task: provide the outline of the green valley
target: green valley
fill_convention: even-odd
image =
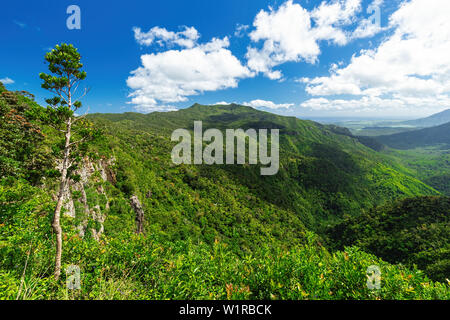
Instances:
[[[53,280],[54,239],[51,227],[59,174],[57,169],[61,149],[60,136],[47,122],[47,110],[33,101],[33,97],[26,92],[11,92],[0,86],[0,130],[2,155],[0,159],[0,299],[339,299],[446,299],[450,297],[449,285],[440,275],[446,270],[445,245],[441,262],[435,266],[420,262],[435,256],[427,248],[449,243],[438,236],[448,231],[448,201],[434,188],[418,179],[417,175],[394,157],[372,150],[340,128],[273,114],[238,105],[205,106],[196,104],[184,110],[159,113],[90,114],[87,118],[91,126],[101,130],[103,134],[79,150],[76,166],[70,169],[71,178],[61,219],[63,236],[62,268],[75,265],[81,269],[82,290],[69,292],[64,288],[65,273],[59,281]],[[280,128],[280,170],[275,176],[259,176],[259,165],[174,165],[169,156],[175,143],[170,140],[171,131],[178,128],[192,129],[195,120],[202,120],[204,128],[257,128]],[[383,235],[382,222],[369,224],[374,231],[335,238],[356,222],[360,225],[375,212],[383,212],[399,199],[413,198],[420,202],[424,195],[444,204],[436,220],[429,220],[434,236],[423,243],[420,252],[406,246],[402,257],[393,259],[383,251],[376,251],[367,239],[376,240]],[[383,274],[381,290],[367,289],[366,269],[371,265],[379,265]],[[401,217],[407,219],[429,212],[425,204],[422,211],[402,211]],[[410,226],[422,240],[426,234],[417,226]],[[144,233],[136,233],[138,223],[143,223]],[[136,220],[140,209],[144,211],[143,220]],[[335,225],[341,231],[330,234],[330,228]]]

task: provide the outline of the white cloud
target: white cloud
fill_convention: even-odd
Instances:
[[[394,108],[399,109],[405,107],[404,101],[395,99],[382,99],[378,97],[364,97],[357,99],[338,99],[330,100],[322,97],[320,98],[316,98],[310,99],[302,103],[300,107],[308,108],[314,110],[341,110],[364,111],[373,111],[378,110],[381,108],[391,109]]]
[[[1,79],[0,78],[0,82],[1,82],[5,85],[11,84],[15,83],[15,81],[8,77],[5,78]]]
[[[361,11],[361,0],[340,0],[338,1],[334,1],[330,3],[322,2],[320,6],[312,11],[311,15],[317,26],[312,32],[317,40],[330,40],[339,45],[344,45],[348,43],[349,39],[348,34],[341,28],[353,23],[356,19],[356,14]]]
[[[127,80],[127,84],[132,90],[130,103],[135,105],[137,110],[145,112],[170,110],[174,108],[171,103],[186,101],[188,96],[197,95],[205,91],[213,91],[237,87],[239,79],[250,77],[254,75],[227,49],[230,40],[226,37],[222,39],[214,38],[209,42],[202,44],[196,44],[192,47],[187,46],[180,50],[170,50],[158,53],[145,54],[141,56],[142,66],[132,72]],[[196,34],[193,30],[191,34]]]
[[[182,47],[191,48],[195,46],[197,41],[200,36],[198,32],[195,28],[191,27],[184,27],[184,31],[175,32],[169,31],[163,28],[157,26],[152,28],[147,32],[142,32],[140,28],[136,27],[133,28],[134,35],[137,42],[142,45],[149,46],[156,42],[161,46],[168,45],[177,45]]]
[[[269,11],[261,10],[257,15],[253,23],[254,30],[249,35],[251,40],[255,43],[262,41],[262,46],[258,48],[254,46],[248,47],[246,56],[249,68],[254,71],[264,73],[268,78],[276,80],[282,78],[282,73],[278,70],[271,70],[276,66],[290,61],[295,62],[304,61],[311,64],[316,63],[321,51],[319,45],[320,41],[326,41],[339,46],[346,45],[351,39],[372,36],[382,29],[375,27],[371,27],[369,19],[364,20],[362,25],[356,24],[358,15],[361,11],[361,0],[336,0],[328,2],[323,2],[317,7],[309,11],[291,0],[288,0],[276,10],[271,7]],[[356,30],[352,31],[347,29],[356,25]],[[375,0],[374,4],[381,4],[380,0]]]
[[[351,36],[352,39],[357,39],[362,38],[371,37],[380,32],[386,29],[381,27],[381,7],[385,0],[375,0],[367,7],[367,13],[371,15],[367,18],[360,21],[357,27],[353,32]]]
[[[346,67],[331,69],[329,76],[303,80],[307,84],[306,91],[313,96],[348,95],[360,96],[346,103],[338,100],[319,101],[322,109],[329,102],[329,108],[351,108],[354,100],[365,105],[371,104],[373,108],[384,108],[379,102],[412,108],[426,107],[427,103],[430,108],[441,108],[450,104],[450,21],[447,16],[450,11],[450,2],[446,0],[427,1],[423,0],[412,0],[401,5],[399,9],[390,17],[389,27],[394,30],[392,35],[388,37],[375,50],[365,50],[354,56]],[[316,104],[318,99],[313,99],[306,104]]]
[[[249,25],[247,25],[237,24],[236,29],[234,33],[234,36],[238,38],[242,38],[245,34],[245,33],[249,27]]]
[[[229,105],[233,103],[238,103],[236,104],[252,107],[256,109],[259,108],[276,110],[279,109],[287,109],[295,105],[291,103],[289,104],[277,104],[271,101],[258,99],[256,99],[249,102],[232,102],[232,103],[224,101],[217,102],[211,105]]]
[[[23,29],[27,27],[27,24],[23,22],[15,20],[13,20],[13,23],[17,25],[21,28]]]
[[[173,103],[187,101],[189,96],[197,95],[207,91],[213,91],[237,87],[239,80],[255,76],[260,73],[273,80],[284,80],[282,72],[273,68],[283,63],[304,61],[310,63],[316,63],[321,51],[319,44],[323,41],[342,46],[353,39],[373,35],[380,30],[371,28],[369,19],[357,21],[358,15],[361,11],[361,0],[338,0],[324,1],[318,6],[309,11],[291,0],[288,0],[277,9],[261,10],[254,19],[252,31],[248,34],[253,44],[246,49],[247,66],[243,65],[230,51],[228,38],[214,38],[206,43],[199,43],[200,33],[193,27],[182,27],[178,33],[156,26],[144,33],[139,27],[133,28],[135,40],[143,46],[157,45],[167,51],[141,55],[142,66],[132,72],[126,82],[131,90],[129,103],[134,105],[137,110],[145,112],[174,109]],[[340,86],[342,92],[349,94],[360,94],[360,90],[357,86],[342,81],[334,84],[334,88]],[[314,95],[314,90],[320,86],[320,79],[302,79],[307,85],[307,91]],[[235,37],[243,37],[250,26],[238,24],[235,31]],[[290,104],[278,105],[272,102],[267,108],[286,108]],[[383,0],[374,0],[373,4],[381,4]],[[338,71],[339,67],[335,66],[334,71]],[[328,91],[333,92],[331,86]]]
[[[273,110],[282,109],[287,109],[294,106],[295,105],[291,103],[287,104],[277,104],[271,101],[258,99],[256,99],[249,102],[229,102],[223,101],[217,102],[211,105],[229,105],[233,103],[235,103],[241,105],[248,106],[257,109],[269,109]]]
[[[314,62],[320,51],[317,43],[311,33],[311,22],[309,12],[298,4],[295,4],[291,1],[286,1],[276,12],[272,9],[268,12],[261,10],[257,15],[253,24],[255,28],[249,35],[253,42],[263,41],[263,47],[260,49],[249,47],[247,52],[248,66],[254,71],[264,73],[274,79],[279,78],[280,74],[274,76],[271,69],[275,66],[288,61],[298,61],[302,59],[309,62]]]
[[[241,104],[255,108],[259,108],[278,109],[286,109],[291,107],[295,105],[293,104],[277,104],[271,101],[270,101],[258,99],[248,102],[245,102]]]
[[[212,106],[217,105],[230,105],[231,103],[224,101],[220,101],[218,102],[217,102],[211,105],[214,105]]]
[[[371,37],[384,30],[384,28],[381,28],[381,26],[375,23],[370,19],[363,19],[358,26],[353,32],[351,36],[353,40],[354,39],[357,39]]]
[[[310,99],[302,103],[300,107],[315,111],[328,111],[349,112],[354,115],[358,113],[363,114],[369,114],[373,116],[381,116],[386,113],[402,117],[414,115],[422,115],[434,113],[446,109],[450,108],[450,99],[448,96],[430,97],[398,97],[384,98],[372,96],[363,96],[363,97],[351,99],[328,99],[323,97]]]

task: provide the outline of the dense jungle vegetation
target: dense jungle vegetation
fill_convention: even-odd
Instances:
[[[59,172],[56,168],[61,150],[60,135],[46,123],[46,109],[37,104],[30,93],[8,91],[0,84],[0,299],[449,299],[448,267],[449,199],[422,181],[395,159],[366,147],[356,138],[342,133],[334,127],[288,117],[279,116],[238,105],[220,106],[195,105],[187,109],[165,113],[92,114],[88,118],[92,126],[102,130],[102,135],[80,153],[81,164],[73,169],[71,195],[76,216],[63,215],[63,269],[75,264],[81,269],[81,290],[67,290],[65,272],[57,282],[53,279],[54,237],[51,225]],[[192,129],[194,120],[202,120],[204,128],[280,128],[280,170],[276,176],[260,176],[259,165],[174,165],[169,156],[174,143],[170,139],[171,132],[177,128]],[[144,233],[136,234],[135,211],[130,203],[132,195],[139,199],[145,212]],[[381,269],[381,288],[377,290],[368,289],[366,269],[375,264]],[[82,178],[76,171],[91,166],[95,169],[79,189]],[[94,213],[104,215],[104,220],[93,219]],[[86,233],[79,233],[84,220]],[[85,208],[95,208],[86,215]]]

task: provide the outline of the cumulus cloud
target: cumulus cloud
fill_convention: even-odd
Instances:
[[[238,38],[243,38],[246,32],[249,27],[249,25],[237,24],[236,29],[234,33],[234,36]]]
[[[316,63],[321,52],[319,45],[320,41],[327,41],[333,44],[341,46],[346,45],[351,39],[372,36],[381,30],[377,27],[372,27],[370,19],[362,20],[362,25],[357,25],[358,15],[361,11],[361,0],[336,0],[322,3],[310,12],[297,3],[288,0],[276,10],[271,7],[269,11],[261,10],[256,16],[253,23],[254,30],[249,33],[250,39],[255,43],[263,42],[260,47],[252,46],[248,47],[246,56],[249,68],[254,71],[262,73],[269,78],[275,80],[282,78],[282,73],[278,70],[272,70],[276,66],[291,61],[295,62],[304,61],[311,64]],[[356,25],[356,29],[352,31],[347,29]],[[373,6],[377,5],[381,0],[375,0]]]
[[[322,97],[309,99],[300,104],[300,107],[316,111],[328,111],[349,112],[352,114],[370,114],[374,116],[380,116],[384,112],[398,116],[415,115],[431,113],[445,109],[450,108],[450,99],[448,96],[428,97],[396,97],[386,98],[371,96],[362,96],[364,97],[349,99],[329,99]]]
[[[194,28],[185,26],[183,31],[175,32],[166,30],[167,29],[156,26],[146,32],[142,32],[140,28],[136,27],[133,28],[134,36],[137,42],[142,45],[149,46],[156,42],[161,46],[168,45],[177,45],[182,47],[191,48],[195,46],[197,41],[200,37],[198,31]]]
[[[143,54],[141,58],[141,66],[132,72],[126,82],[131,90],[129,103],[134,105],[137,110],[145,112],[171,110],[175,108],[173,104],[185,101],[190,97],[205,92],[237,87],[239,80],[255,76],[260,73],[273,80],[284,80],[282,72],[273,68],[283,63],[303,61],[309,63],[316,63],[321,52],[320,42],[324,41],[341,46],[346,44],[353,39],[370,36],[380,31],[370,25],[370,19],[357,19],[362,10],[360,0],[338,0],[324,1],[318,6],[308,11],[299,4],[289,0],[276,9],[262,10],[255,17],[252,29],[247,25],[237,24],[234,37],[242,37],[247,33],[251,42],[246,54],[247,63],[245,66],[229,51],[229,38],[215,38],[205,43],[199,43],[200,33],[193,27],[183,27],[178,31],[172,31],[156,26],[145,32],[137,27],[133,28],[135,39],[141,46],[165,48],[162,52]],[[314,88],[320,86],[320,79],[303,79],[307,86],[307,90],[313,94]],[[342,81],[341,90],[351,94],[359,94],[359,88]],[[267,108],[286,108],[284,104],[278,105],[272,102]],[[374,0],[373,5],[381,4],[383,0]]]
[[[275,110],[278,109],[286,109],[291,107],[295,105],[293,104],[277,104],[271,101],[270,101],[258,99],[248,102],[245,102],[241,104],[255,108],[266,108]]]
[[[292,103],[281,104],[277,104],[272,101],[257,99],[256,99],[249,102],[235,102],[238,104],[252,107],[256,109],[269,109],[273,110],[282,109],[287,109],[295,105]],[[211,105],[229,105],[232,103],[224,101],[220,101],[213,104]]]
[[[220,101],[218,102],[217,102],[211,105],[228,105],[232,104],[226,101]]]
[[[298,61],[302,59],[309,62],[314,62],[320,51],[317,43],[311,33],[311,22],[309,12],[298,4],[294,4],[292,1],[288,1],[276,10],[271,9],[269,12],[262,10],[258,13],[254,21],[253,25],[255,29],[249,35],[253,42],[263,41],[262,48],[249,47],[247,53],[248,65],[252,70],[263,73],[271,79],[276,79],[281,77],[281,73],[274,74],[271,69],[275,66],[288,61]]]
[[[354,102],[366,106],[372,105],[373,108],[382,108],[382,104],[397,107],[406,106],[419,108],[426,106],[440,108],[444,106],[449,106],[450,82],[450,22],[448,15],[450,8],[450,2],[443,0],[430,1],[420,0],[413,0],[403,3],[400,7],[390,18],[389,27],[393,29],[393,33],[389,36],[375,49],[361,51],[358,55],[354,55],[347,66],[331,68],[329,76],[302,80],[307,84],[306,91],[313,96],[348,95],[359,96],[346,102],[341,100],[315,99],[305,102],[303,106],[312,106],[316,108],[353,108]]]
[[[0,83],[1,82],[5,85],[11,84],[15,83],[15,81],[8,77],[4,77],[6,78],[0,79]]]
[[[348,34],[342,27],[347,26],[356,21],[356,14],[361,11],[361,0],[341,0],[328,3],[323,1],[320,6],[311,12],[311,16],[316,24],[316,28],[312,29],[312,32],[316,40],[330,40],[338,45],[346,45],[350,39]]]
[[[130,103],[135,105],[137,110],[144,112],[171,110],[175,108],[170,104],[186,101],[188,96],[198,95],[203,92],[237,87],[239,79],[250,77],[253,75],[247,67],[242,65],[240,61],[228,50],[229,41],[227,37],[223,39],[215,38],[204,44],[195,43],[193,46],[177,43],[183,49],[177,50],[169,50],[157,53],[145,54],[141,56],[142,66],[131,72],[126,84],[131,88]],[[151,44],[156,38],[150,41],[150,37],[147,43]],[[189,31],[193,35],[198,32]],[[164,39],[163,35],[157,37]],[[141,41],[139,36],[136,41]]]
[[[381,27],[381,7],[385,0],[374,0],[367,8],[367,13],[371,15],[368,18],[362,19],[359,23],[357,27],[352,33],[351,38],[356,39],[362,38],[371,37],[380,32],[386,29]]]

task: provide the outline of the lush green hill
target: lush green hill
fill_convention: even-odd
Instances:
[[[384,144],[390,147],[397,149],[412,149],[418,147],[434,146],[438,145],[442,145],[442,149],[450,149],[450,122],[434,127],[417,130],[389,135],[375,137],[375,139]]]
[[[1,148],[6,151],[0,159],[0,298],[13,299],[73,298],[88,299],[243,299],[366,299],[449,298],[449,290],[447,284],[433,283],[420,271],[392,265],[356,248],[333,252],[325,248],[322,233],[323,225],[350,215],[356,216],[374,205],[409,196],[437,194],[435,190],[391,165],[391,160],[359,143],[355,138],[339,132],[334,128],[307,121],[278,116],[237,105],[212,107],[196,105],[188,109],[167,113],[90,115],[93,125],[103,128],[104,136],[90,145],[77,168],[73,168],[67,209],[63,218],[63,268],[73,264],[81,267],[82,291],[68,292],[64,286],[64,275],[59,283],[53,280],[54,241],[51,226],[57,188],[57,156],[60,150],[56,131],[44,125],[45,111],[24,93],[11,93],[0,87],[0,124]],[[193,120],[203,120],[205,128],[281,128],[280,172],[274,176],[261,177],[258,166],[239,165],[231,166],[184,165],[176,166],[171,162],[170,153],[175,143],[169,140],[174,128],[192,128]],[[370,291],[366,285],[366,268],[375,263],[383,271],[382,290]],[[130,202],[131,195],[139,199],[145,214],[145,234],[135,235],[135,211]]]
[[[401,124],[416,126],[414,127],[428,127],[437,126],[450,122],[450,109],[448,109],[441,112],[432,115],[428,117],[419,119],[406,121]]]
[[[392,263],[403,263],[409,265],[416,265],[430,276],[436,280],[444,281],[450,273],[450,197],[418,197],[416,198],[406,199],[384,206],[376,208],[357,217],[349,218],[328,230],[330,241],[336,248],[342,248],[349,245],[356,245]]]
[[[387,149],[383,150],[383,153],[387,156],[393,158],[395,162],[401,163],[403,168],[407,168],[410,174],[418,178],[422,181],[444,194],[450,196],[450,150],[442,150],[440,146],[435,146],[431,147],[419,148],[405,150]]]
[[[249,193],[280,208],[294,212],[307,227],[314,229],[325,220],[338,218],[345,214],[358,214],[360,210],[398,197],[422,194],[436,194],[436,192],[413,177],[407,176],[389,167],[390,160],[359,143],[358,139],[348,134],[347,130],[341,131],[334,126],[326,126],[310,121],[305,121],[290,117],[284,117],[238,105],[222,106],[207,106],[195,105],[190,108],[174,112],[162,113],[154,113],[146,115],[132,113],[91,115],[89,118],[100,125],[105,125],[107,131],[125,141],[121,148],[132,154],[137,153],[129,148],[141,148],[130,140],[129,136],[147,140],[150,145],[151,136],[157,136],[160,140],[159,145],[165,145],[165,150],[156,152],[161,159],[166,161],[162,166],[170,166],[169,159],[170,149],[175,143],[169,141],[171,131],[177,128],[192,129],[194,120],[203,120],[203,128],[279,128],[281,133],[280,142],[280,172],[274,177],[261,177],[257,167],[249,166],[189,166],[188,170],[199,177],[205,177],[215,185],[224,179],[230,179],[245,189],[245,193]],[[145,153],[132,156],[136,164],[141,164],[149,154]],[[130,168],[134,164],[126,164],[123,168]],[[128,172],[126,176],[133,176],[134,172]],[[145,184],[141,182],[135,185]]]

